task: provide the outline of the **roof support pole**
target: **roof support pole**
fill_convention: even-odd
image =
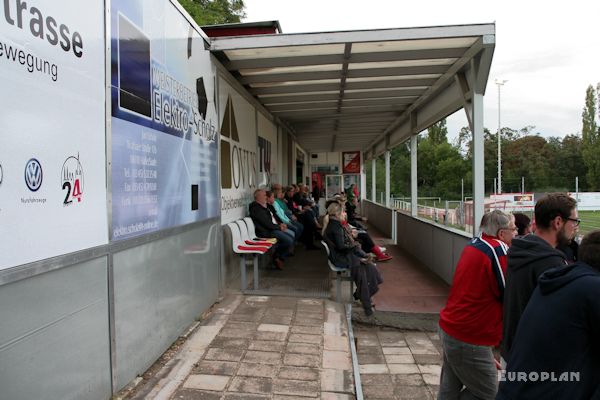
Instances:
[[[360,169],[361,173],[360,174],[360,182],[359,193],[360,199],[365,198],[366,198],[366,177],[365,168],[366,170],[365,161],[365,155],[363,151],[361,151],[361,153],[360,158],[361,156]]]
[[[473,184],[473,236],[479,235],[479,225],[484,213],[484,148],[483,113],[483,94],[474,92],[472,102],[472,113],[471,111],[473,126],[473,162],[472,166]]]
[[[413,114],[411,114],[411,125],[412,135],[410,139],[410,152],[411,174],[411,214],[414,218],[418,216],[418,191],[417,164],[417,152],[418,134],[414,132],[416,125],[416,116]]]
[[[390,176],[391,162],[391,151],[386,149],[385,154],[385,205],[389,208],[391,204]]]
[[[376,203],[376,158],[375,156],[372,160],[372,199],[371,199],[373,203]]]

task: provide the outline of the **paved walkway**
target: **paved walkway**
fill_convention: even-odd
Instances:
[[[140,390],[135,398],[192,400],[190,399],[278,399],[317,398],[331,400],[348,400],[354,398],[354,383],[346,320],[343,305],[326,300],[319,299],[236,295],[227,297],[225,301],[217,305],[211,315],[197,330],[170,364],[164,367],[166,376],[156,383],[151,390]]]
[[[140,384],[136,391],[125,398],[136,399],[227,400],[240,399],[296,399],[317,398],[331,400],[349,400],[355,398],[355,386],[348,335],[348,329],[343,305],[328,300],[305,298],[231,295],[218,304],[174,356],[150,379]],[[432,399],[437,389],[440,368],[439,341],[436,334],[419,332],[404,332],[394,329],[355,325],[354,330],[365,399]]]
[[[357,340],[357,351],[363,392],[365,399],[415,399],[424,400],[436,398],[439,385],[441,366],[441,346],[438,335],[434,333],[399,331],[400,330],[354,325],[354,333]]]

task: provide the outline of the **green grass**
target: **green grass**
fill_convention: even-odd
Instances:
[[[579,217],[582,221],[579,227],[579,234],[584,235],[591,231],[600,229],[600,211],[579,211]]]

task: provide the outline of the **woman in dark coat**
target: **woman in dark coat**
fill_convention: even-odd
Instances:
[[[369,257],[361,248],[360,243],[356,242],[348,232],[342,225],[342,208],[339,203],[333,202],[327,209],[329,220],[327,226],[324,231],[324,239],[330,248],[331,260],[338,268],[350,268],[352,277],[357,289],[354,294],[355,299],[360,299],[366,314],[370,316],[373,312],[371,297],[379,290],[378,285],[383,282],[381,276],[375,266],[369,261]]]

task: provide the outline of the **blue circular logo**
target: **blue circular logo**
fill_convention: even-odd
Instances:
[[[43,175],[41,163],[37,159],[33,158],[27,162],[25,169],[25,182],[27,186],[30,190],[34,192],[38,190],[42,186]]]

